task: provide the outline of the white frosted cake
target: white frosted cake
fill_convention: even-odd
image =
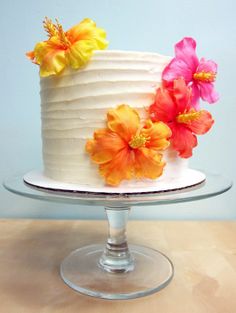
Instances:
[[[104,183],[97,170],[97,166],[92,163],[85,150],[86,139],[93,137],[94,130],[98,128],[104,128],[106,113],[109,109],[117,107],[117,104],[127,103],[132,107],[138,110],[142,119],[146,118],[147,113],[145,108],[154,102],[156,89],[161,85],[161,73],[171,58],[152,53],[117,51],[96,51],[88,65],[80,71],[69,69],[65,71],[59,76],[41,77],[41,99],[42,133],[44,168],[45,175],[53,179],[66,182],[100,186]],[[176,152],[168,150],[165,154],[167,164],[164,170],[171,176],[181,175],[181,171],[186,165],[186,160],[178,157]]]
[[[195,54],[195,41],[191,38],[185,38],[176,45],[176,54],[174,58],[154,53],[142,52],[102,50],[107,44],[104,39],[105,33],[96,27],[95,23],[87,19],[67,32],[63,31],[60,24],[54,24],[47,18],[43,24],[49,35],[49,40],[37,44],[34,50],[27,55],[36,63],[40,65],[41,107],[44,176],[56,181],[94,187],[111,185],[116,189],[118,185],[129,186],[155,186],[156,182],[160,184],[184,176],[188,167],[188,159],[192,154],[192,150],[197,144],[196,135],[206,133],[214,122],[210,113],[199,108],[198,98],[210,98],[209,102],[216,102],[216,96],[211,89],[211,95],[207,94],[205,86],[212,86],[217,71],[213,61],[198,60]],[[97,32],[97,37],[81,39],[81,26]],[[132,119],[141,124],[134,133],[130,133]],[[51,57],[52,41],[54,45],[56,39],[61,46],[52,47],[58,55]],[[124,128],[130,137],[124,139]],[[87,48],[91,41],[95,49]],[[124,158],[116,162],[121,152]],[[127,171],[122,167],[127,160]],[[122,176],[117,178],[113,171]],[[179,66],[181,61],[183,65],[180,70]],[[122,147],[116,149],[116,144]]]

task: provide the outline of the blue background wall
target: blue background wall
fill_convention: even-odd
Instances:
[[[169,55],[173,55],[173,45],[184,36],[192,36],[198,41],[198,55],[215,60],[219,65],[219,73],[217,81],[217,88],[221,95],[221,100],[216,104],[208,107],[214,115],[216,122],[214,129],[207,135],[202,138],[194,156],[191,160],[191,167],[216,171],[236,179],[235,161],[236,107],[235,79],[236,75],[235,59],[236,55],[236,26],[235,22],[236,2],[232,0],[200,0],[196,1],[182,0],[175,1],[139,0],[83,0],[33,1],[1,0],[0,27],[1,31],[0,50],[0,95],[1,103],[0,126],[1,145],[0,162],[0,179],[13,174],[26,172],[31,169],[41,167],[40,113],[39,82],[37,67],[32,65],[24,56],[25,52],[32,49],[36,42],[45,39],[45,35],[42,29],[42,21],[45,15],[51,18],[58,17],[66,30],[87,16],[94,19],[98,25],[106,29],[110,42],[110,49],[153,51]],[[231,191],[216,198],[189,203],[159,207],[145,207],[133,208],[131,218],[188,219],[227,219],[236,217],[236,200],[234,188]],[[1,186],[0,193],[0,217],[67,218],[103,218],[104,214],[102,208],[82,207],[77,207],[73,205],[62,205],[38,201],[16,196],[7,192]]]

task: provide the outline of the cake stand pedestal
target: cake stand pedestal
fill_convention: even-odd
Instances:
[[[82,205],[91,205],[104,206],[108,220],[108,236],[106,244],[95,244],[79,248],[67,256],[62,262],[60,270],[61,276],[65,283],[78,292],[91,296],[106,299],[127,299],[136,298],[151,294],[158,291],[166,286],[170,282],[173,277],[174,271],[173,265],[169,258],[159,251],[146,247],[135,245],[128,245],[126,234],[126,227],[131,206],[162,205],[166,204],[198,200],[218,195],[230,189],[232,185],[231,181],[219,175],[207,174],[206,181],[196,186],[178,191],[164,192],[148,192],[113,194],[97,192],[59,191],[48,190],[44,188],[36,188],[24,183],[22,176],[17,176],[9,178],[4,181],[4,187],[11,192],[34,199]],[[140,233],[142,236],[142,231],[140,228]]]

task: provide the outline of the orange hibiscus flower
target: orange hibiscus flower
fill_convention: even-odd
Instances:
[[[44,23],[44,28],[48,34],[48,40],[37,43],[33,51],[26,53],[27,57],[40,66],[40,75],[42,77],[60,73],[66,66],[70,66],[72,68],[77,69],[83,66],[88,62],[92,55],[94,50],[101,50],[106,48],[108,44],[106,40],[106,34],[104,30],[100,28],[97,28],[95,22],[87,18],[67,31],[65,32],[57,20],[55,25],[49,18],[45,18]]]
[[[94,134],[94,138],[87,141],[86,146],[86,150],[90,155],[93,162],[99,165],[99,171],[108,185],[117,186],[123,180],[128,180],[132,178],[143,178],[156,179],[162,174],[165,163],[162,159],[162,154],[159,153],[160,150],[165,150],[169,145],[168,139],[171,135],[170,129],[165,123],[159,122],[154,123],[150,120],[147,120],[144,126],[142,126],[138,112],[127,105],[123,104],[114,109],[111,109],[107,115],[107,128],[96,130]]]

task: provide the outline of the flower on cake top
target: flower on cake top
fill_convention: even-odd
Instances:
[[[153,122],[161,121],[167,124],[170,128],[172,132],[172,135],[170,139],[171,145],[173,149],[179,152],[179,156],[183,158],[187,158],[191,157],[193,148],[197,146],[197,139],[196,135],[201,135],[206,133],[210,129],[214,122],[213,118],[209,112],[205,110],[196,110],[192,105],[192,88],[187,86],[183,78],[178,79],[173,81],[173,85],[172,88],[166,88],[163,86],[157,90],[155,102],[149,107],[150,116]]]
[[[195,51],[196,47],[196,41],[192,38],[185,37],[179,42],[175,46],[175,56],[172,60],[166,67],[163,72],[162,78],[167,87],[176,79],[183,77],[187,85],[192,87],[192,105],[196,108],[198,107],[200,98],[205,101],[209,103],[213,103],[217,101],[219,97],[217,92],[214,89],[214,82],[216,78],[217,70],[217,65],[214,61],[210,60],[206,60],[202,57],[199,61]]]
[[[65,67],[69,66],[74,69],[78,69],[85,65],[91,58],[94,50],[101,50],[106,48],[108,44],[106,37],[106,33],[102,28],[97,28],[95,22],[92,20],[87,18],[67,31],[64,31],[57,19],[55,25],[50,19],[46,18],[43,23],[48,36],[48,40],[37,43],[33,51],[31,51],[26,54],[32,61],[40,66],[40,76],[44,77],[47,76],[61,73]]]
[[[168,139],[171,135],[170,128],[165,124],[161,122],[154,123],[150,120],[146,120],[145,124],[142,126],[138,112],[127,105],[123,104],[116,108],[108,111],[107,116],[107,127],[103,129],[99,129],[94,132],[94,138],[87,141],[86,146],[86,150],[90,155],[93,162],[99,165],[99,170],[100,174],[108,185],[115,186],[119,185],[122,180],[128,180],[132,178],[143,178],[156,179],[162,174],[165,163],[162,159],[162,154],[158,151],[166,149],[169,145]]]

